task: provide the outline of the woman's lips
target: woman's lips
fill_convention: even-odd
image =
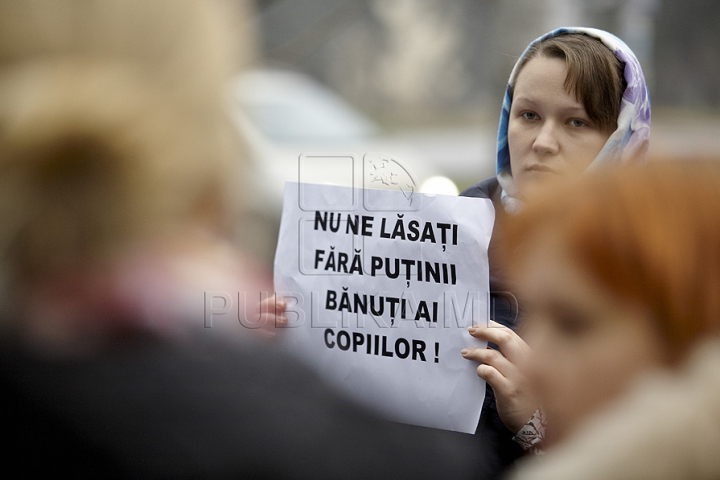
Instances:
[[[539,164],[533,164],[525,167],[525,171],[531,174],[547,174],[545,173],[553,174],[557,174],[557,171],[552,168],[545,165]]]

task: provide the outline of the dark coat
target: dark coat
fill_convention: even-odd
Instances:
[[[251,345],[232,345],[214,338],[203,338],[181,344],[150,338],[136,338],[90,357],[62,359],[43,356],[9,346],[0,348],[0,422],[6,442],[2,452],[2,470],[8,478],[58,476],[73,478],[360,478],[488,478],[480,460],[484,450],[473,436],[399,424],[380,420],[332,392],[313,372],[281,354]]]
[[[495,207],[496,219],[488,250],[489,262],[490,304],[490,318],[495,321],[515,330],[517,326],[519,311],[519,305],[499,266],[497,259],[497,250],[502,234],[502,224],[507,215],[502,205],[501,198],[501,188],[496,177],[491,177],[470,187],[461,193],[461,196],[490,199]],[[496,407],[494,393],[489,383],[486,388],[486,393],[481,416],[476,433],[487,441],[488,457],[496,460],[502,467],[506,467],[524,453],[521,447],[511,439],[515,433],[507,429],[500,419]],[[490,344],[492,348],[497,348],[495,344]]]

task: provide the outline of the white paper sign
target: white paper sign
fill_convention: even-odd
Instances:
[[[286,183],[283,212],[275,264],[275,287],[278,295],[287,298],[289,327],[283,333],[287,348],[318,369],[326,379],[356,400],[395,421],[468,433],[475,432],[485,392],[485,383],[475,374],[477,363],[464,359],[459,352],[466,347],[485,347],[485,343],[471,337],[467,331],[468,325],[487,324],[489,299],[488,246],[494,222],[494,209],[490,200],[359,188]]]

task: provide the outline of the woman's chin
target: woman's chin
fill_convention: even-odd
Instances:
[[[519,195],[520,199],[526,202],[531,202],[536,198],[541,198],[549,193],[549,191],[555,188],[564,181],[564,177],[554,174],[543,174],[524,179],[523,183],[519,187]]]

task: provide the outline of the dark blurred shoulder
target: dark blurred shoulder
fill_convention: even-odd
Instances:
[[[463,196],[477,198],[487,198],[492,200],[495,205],[500,201],[502,188],[501,190],[497,177],[494,176],[479,182],[463,191],[459,196]]]

